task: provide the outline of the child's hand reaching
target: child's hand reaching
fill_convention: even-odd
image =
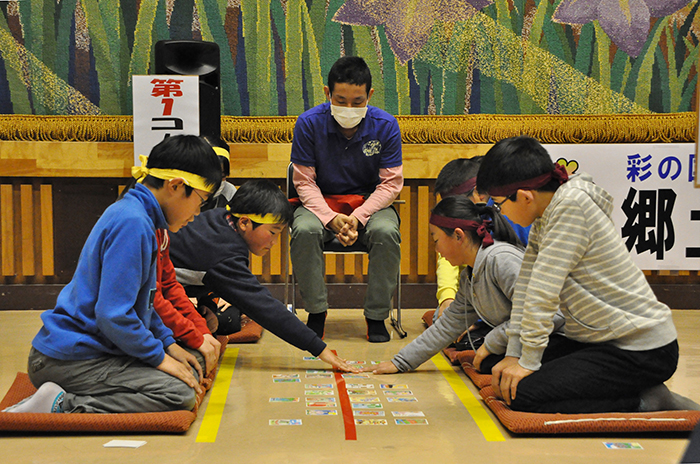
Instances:
[[[377,365],[365,368],[361,371],[366,372],[370,372],[374,374],[391,374],[398,373],[397,367],[390,361],[384,361]]]
[[[345,359],[340,358],[333,353],[327,346],[323,351],[318,357],[323,361],[331,365],[335,368],[341,371],[345,372],[349,372],[358,373],[362,371],[358,368],[348,364]]]

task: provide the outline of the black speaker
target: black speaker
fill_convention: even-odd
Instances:
[[[195,75],[199,76],[199,100],[200,134],[220,138],[221,128],[220,79],[220,64],[219,47],[216,43],[192,40],[161,40],[155,44],[155,74]]]

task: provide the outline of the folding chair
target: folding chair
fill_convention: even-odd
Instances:
[[[368,254],[368,248],[357,240],[352,246],[344,246],[336,237],[331,241],[324,243],[323,254]],[[397,276],[397,280],[396,295],[393,299],[396,307],[391,310],[390,315],[390,322],[398,334],[400,338],[405,338],[407,334],[402,327],[401,322],[401,274],[400,267]],[[291,259],[291,253],[288,253],[288,257],[285,261],[285,304],[296,315],[296,283],[293,269],[290,276],[288,265]],[[286,191],[288,199],[298,198],[298,195],[292,181],[293,169],[293,164],[289,163],[287,170],[286,185]],[[289,288],[291,282],[291,309],[289,299]],[[396,205],[402,201],[395,201]]]

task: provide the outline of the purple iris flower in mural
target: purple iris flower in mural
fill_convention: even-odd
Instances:
[[[389,44],[400,63],[404,64],[418,53],[428,39],[435,20],[450,22],[466,20],[477,11],[493,3],[493,0],[347,0],[334,16],[333,20],[342,24],[373,26],[384,25]]]
[[[650,18],[656,18],[668,16],[688,4],[691,0],[563,0],[554,13],[553,20],[560,23],[571,24],[584,24],[595,20],[599,21],[601,27],[618,47],[633,57],[637,57],[641,51],[648,37],[650,26]]]

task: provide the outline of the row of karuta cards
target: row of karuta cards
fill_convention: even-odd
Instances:
[[[387,419],[380,418],[385,416],[381,400],[373,383],[346,383],[345,386],[353,412],[355,425],[389,425]],[[333,383],[305,383],[306,416],[337,416],[338,412]],[[382,384],[378,386],[388,403],[413,403],[418,401],[406,384]],[[428,421],[422,411],[391,411],[395,425],[427,425]],[[334,375],[331,370],[321,369],[306,369],[305,379],[333,379]],[[273,383],[287,383],[292,384],[301,383],[301,375],[296,374],[272,374]],[[355,381],[360,382],[370,382],[370,374],[342,374],[342,378],[347,382]],[[302,419],[269,419],[269,425],[302,425]],[[275,403],[297,403],[301,401],[301,397],[271,397],[269,401]],[[366,364],[366,361],[349,361],[350,364]],[[314,357],[304,357],[304,360],[318,360]],[[377,360],[370,363],[376,366]]]

